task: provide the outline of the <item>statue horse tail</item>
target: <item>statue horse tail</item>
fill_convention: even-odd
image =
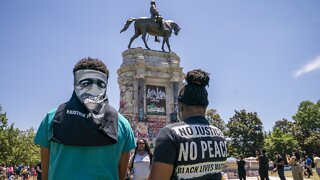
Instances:
[[[135,18],[129,18],[126,22],[124,27],[123,28],[120,32],[121,33],[124,31],[126,31],[132,22],[136,20]]]

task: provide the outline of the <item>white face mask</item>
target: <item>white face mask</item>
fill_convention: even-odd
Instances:
[[[101,72],[96,70],[85,69],[83,70],[79,70],[75,72],[74,83],[74,89],[76,94],[81,102],[88,105],[91,103],[95,104],[100,103],[104,101],[106,97],[106,89],[108,76],[105,74]]]

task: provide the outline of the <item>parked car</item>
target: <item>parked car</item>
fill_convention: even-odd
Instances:
[[[284,165],[284,171],[291,171],[291,166],[287,165]]]

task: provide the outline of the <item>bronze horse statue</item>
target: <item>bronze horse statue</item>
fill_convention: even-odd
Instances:
[[[172,32],[173,31],[175,35],[179,35],[178,34],[181,28],[174,22],[170,20],[166,20],[164,21],[166,26],[166,28],[161,28],[159,23],[154,20],[150,18],[145,17],[142,17],[138,18],[129,18],[126,22],[125,26],[123,28],[120,32],[121,33],[126,30],[127,30],[130,25],[133,21],[135,21],[134,25],[135,31],[135,33],[130,40],[128,47],[129,48],[130,48],[132,43],[135,39],[141,35],[144,43],[145,47],[150,50],[146,42],[146,37],[147,33],[154,36],[159,36],[163,37],[162,47],[162,51],[166,51],[164,49],[164,43],[166,43],[168,48],[169,52],[171,51],[169,41],[169,37],[171,36]]]

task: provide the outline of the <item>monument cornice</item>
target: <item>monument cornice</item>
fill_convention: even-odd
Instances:
[[[132,56],[132,57],[136,57],[140,55],[153,56],[159,57],[163,57],[167,59],[174,60],[178,60],[180,63],[180,59],[175,52],[165,52],[153,50],[142,49],[141,47],[137,47],[139,48],[134,48],[125,50],[122,54],[123,57]]]

